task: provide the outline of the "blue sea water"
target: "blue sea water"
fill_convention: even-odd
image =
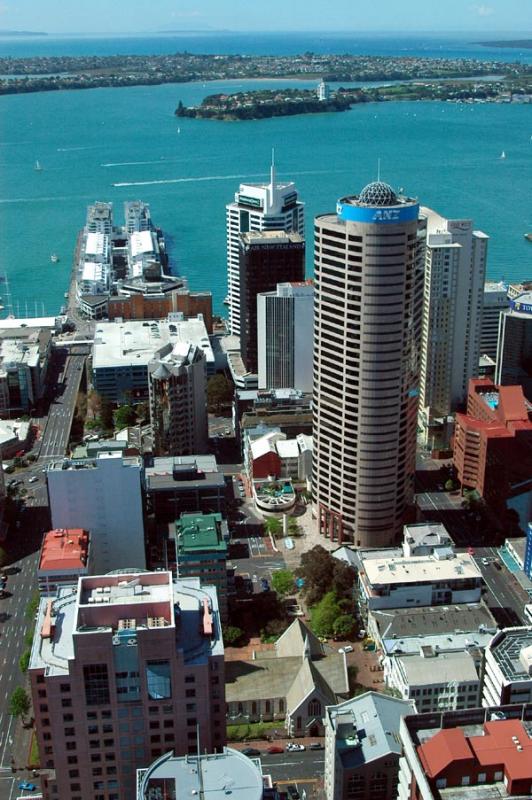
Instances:
[[[225,250],[225,204],[231,200],[240,182],[266,179],[271,148],[275,146],[279,177],[294,180],[306,205],[308,274],[312,273],[312,222],[314,215],[332,210],[339,195],[358,191],[376,176],[377,160],[381,160],[381,177],[449,217],[474,219],[476,226],[490,236],[488,270],[490,278],[520,279],[532,277],[532,246],[522,235],[532,229],[531,176],[532,154],[532,107],[523,105],[462,105],[434,102],[366,104],[343,113],[230,123],[202,120],[177,120],[173,113],[179,100],[192,105],[211,92],[242,90],[244,83],[235,81],[32,94],[0,97],[0,273],[8,273],[16,312],[33,314],[36,307],[54,314],[62,303],[69,276],[77,231],[83,226],[87,204],[96,200],[113,201],[117,218],[121,219],[123,201],[140,198],[150,203],[154,221],[166,231],[175,270],[188,277],[192,290],[212,289],[216,310],[221,311],[226,289]],[[161,52],[175,36],[144,39],[74,40],[89,52],[120,52],[142,52]],[[222,51],[212,37],[187,37],[189,51]],[[30,48],[25,54],[34,53],[49,40],[8,41],[10,49]],[[69,38],[49,51],[78,53]],[[246,87],[280,86],[277,81],[245,82]],[[282,37],[274,37],[279,52],[289,52]],[[58,252],[61,262],[52,265],[50,253]],[[283,85],[315,85],[311,83],[283,81]],[[37,158],[44,170],[33,170]],[[380,42],[370,39],[374,53]]]

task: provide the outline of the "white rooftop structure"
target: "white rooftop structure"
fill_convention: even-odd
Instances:
[[[214,369],[214,355],[202,315],[185,321],[177,314],[169,316],[166,320],[148,321],[135,320],[99,321],[96,325],[93,355],[93,369],[118,367],[127,365],[136,366],[146,366],[155,358],[167,356],[176,345],[192,344],[204,351],[208,372],[210,367]]]
[[[424,557],[377,559],[364,560],[363,567],[368,579],[372,586],[402,584],[409,583],[445,581],[471,578],[478,579],[482,578],[480,570],[471,555],[463,553],[459,553],[450,558],[438,559],[437,554]]]
[[[152,231],[147,230],[145,231],[135,232],[130,235],[131,256],[134,258],[155,252]]]
[[[434,653],[428,656],[420,655],[407,655],[397,659],[403,671],[408,686],[417,686],[452,683],[457,682],[462,683],[466,682],[477,683],[479,678],[473,657],[466,651],[441,653]]]
[[[102,233],[93,233],[91,232],[87,234],[85,246],[85,252],[86,256],[100,257],[106,261],[108,257],[109,243],[109,239],[107,235]]]
[[[278,440],[276,444],[277,453],[281,459],[294,458],[298,458],[299,454],[299,445],[297,439]]]
[[[108,270],[105,264],[91,261],[88,261],[83,263],[83,269],[81,277],[81,281],[99,282],[103,283],[107,280]]]

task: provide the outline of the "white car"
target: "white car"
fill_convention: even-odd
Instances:
[[[37,476],[33,476],[31,477],[30,477],[28,482],[31,483],[37,482],[38,478]]]
[[[353,652],[353,647],[350,645],[346,645],[345,647],[341,648],[339,648],[338,652],[341,654],[346,654],[352,652]]]
[[[284,545],[287,550],[293,550],[295,546],[293,539],[287,536],[284,540]]]
[[[289,752],[297,752],[306,750],[305,745],[293,742],[289,742],[286,746],[286,751]]]

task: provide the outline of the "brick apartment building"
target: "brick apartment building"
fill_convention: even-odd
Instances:
[[[462,489],[475,489],[494,510],[503,510],[508,499],[517,494],[532,490],[532,404],[524,397],[522,386],[497,386],[489,379],[474,379],[469,382],[467,414],[457,413],[454,443],[454,463]]]
[[[225,746],[224,652],[215,587],[201,587],[198,577],[172,582],[171,572],[119,573],[79,578],[77,585],[59,588],[55,598],[41,598],[29,668],[38,743],[41,757],[43,797],[47,800],[126,800],[135,796],[135,770],[147,766],[164,753],[172,750],[177,755],[195,754],[199,743],[200,751],[216,752]]]

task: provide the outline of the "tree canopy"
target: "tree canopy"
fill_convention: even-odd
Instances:
[[[272,573],[272,587],[279,595],[287,595],[294,591],[295,585],[294,574],[289,570],[279,570]]]
[[[128,405],[121,405],[114,414],[114,420],[117,428],[124,428],[135,424],[137,418],[135,410],[132,405],[126,404]]]
[[[327,637],[332,636],[335,632],[334,628],[336,620],[342,616],[338,604],[336,595],[334,591],[329,591],[322,598],[311,610],[311,628],[318,636]]]
[[[208,411],[214,413],[220,413],[223,407],[229,404],[233,400],[234,388],[232,382],[224,375],[220,373],[210,377],[207,386],[207,397]]]
[[[356,573],[355,569],[341,561],[332,557],[328,551],[319,544],[309,551],[302,554],[300,566],[296,571],[296,576],[304,579],[303,593],[308,604],[312,606],[319,602],[328,592],[334,591],[338,598],[345,597],[352,597]]]
[[[29,713],[31,706],[31,702],[27,693],[23,687],[17,687],[12,694],[9,701],[9,713],[13,716],[23,718]]]

